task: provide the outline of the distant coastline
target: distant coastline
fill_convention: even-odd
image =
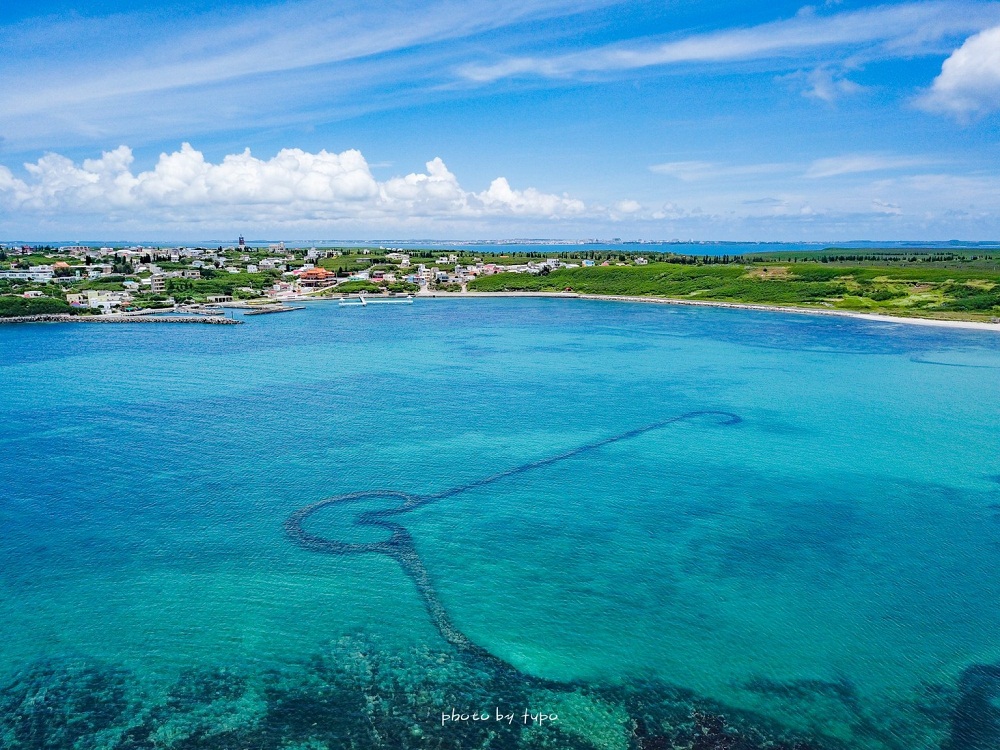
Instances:
[[[397,247],[287,248],[282,242],[266,247],[249,247],[241,237],[237,245],[226,247],[125,248],[74,246],[56,247],[0,247],[0,317],[9,322],[60,322],[79,316],[74,322],[132,322],[116,317],[186,313],[199,317],[221,315],[221,307],[266,308],[249,314],[284,311],[282,303],[322,297],[338,298],[360,294],[454,298],[535,296],[712,307],[851,317],[862,320],[978,330],[1000,330],[1000,254],[991,249],[826,248],[820,251],[760,252],[730,255],[685,255],[620,248],[567,250],[554,254],[505,247],[450,251],[407,250]]]

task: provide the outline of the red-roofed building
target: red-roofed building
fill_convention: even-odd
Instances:
[[[325,286],[333,283],[336,277],[334,273],[322,268],[316,267],[305,270],[298,275],[299,281],[302,286],[310,287]]]

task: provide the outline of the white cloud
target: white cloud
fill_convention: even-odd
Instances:
[[[731,29],[658,42],[648,38],[550,57],[513,57],[493,63],[465,65],[458,72],[470,81],[488,82],[503,78],[528,75],[558,78],[583,73],[626,70],[685,63],[711,63],[782,58],[795,59],[833,48],[868,48],[872,57],[911,55],[916,52],[926,52],[928,45],[957,34],[970,33],[998,20],[1000,11],[996,5],[946,2],[926,2],[882,6],[840,13],[820,14],[808,7],[793,18],[763,24],[748,28]]]
[[[502,37],[505,27],[575,14],[621,0],[433,0],[408,4],[395,0],[291,0],[279,3],[252,3],[226,9],[180,14],[169,8],[105,15],[48,15],[8,24],[0,20],[0,119],[0,130],[10,143],[32,148],[125,141],[132,143],[174,139],[178,133],[193,134],[246,127],[308,126],[442,97],[441,83],[453,79],[456,61],[467,59],[469,40],[487,31]]]
[[[857,94],[864,91],[864,87],[833,71],[827,67],[823,66],[815,69],[805,76],[808,86],[803,92],[804,96],[821,100],[827,103],[833,103],[845,97]]]
[[[930,90],[918,99],[918,105],[927,110],[955,115],[961,119],[982,115],[1000,108],[1000,26],[995,26],[969,38],[944,61],[941,72],[934,81]]]
[[[805,172],[805,176],[811,178],[825,178],[846,175],[904,169],[926,165],[933,162],[927,159],[889,155],[867,154],[849,154],[815,160]]]
[[[583,202],[572,198],[542,193],[533,188],[520,191],[511,188],[506,178],[500,177],[492,182],[488,190],[474,196],[489,210],[497,210],[518,215],[544,215],[555,216],[581,214],[586,210]]]
[[[503,4],[438,0],[418,5],[390,2],[342,2],[333,4],[320,0],[301,0],[262,7],[196,15],[164,25],[161,16],[139,13],[101,18],[39,19],[29,26],[0,27],[0,43],[25,55],[44,44],[49,67],[42,66],[27,86],[22,67],[13,58],[0,66],[20,71],[23,84],[0,94],[3,107],[25,113],[90,101],[213,84],[256,75],[277,73],[354,60],[460,38],[527,20],[540,19],[578,11],[581,4],[564,0],[512,0]],[[82,37],[94,45],[105,45],[113,38],[114,65],[101,65],[90,46],[78,44]],[[117,38],[125,26],[138,46],[132,45],[124,56]],[[605,0],[594,0],[582,4],[586,8],[602,4]],[[64,40],[53,48],[49,35]]]
[[[487,190],[478,193],[464,189],[439,157],[427,163],[425,173],[414,173],[381,182],[375,179],[364,156],[357,150],[312,153],[286,148],[269,160],[258,159],[247,150],[224,157],[218,164],[207,161],[203,154],[185,142],[178,151],[162,154],[153,169],[135,174],[131,170],[133,155],[126,145],[78,165],[64,156],[50,153],[25,167],[27,179],[16,178],[9,169],[0,165],[0,205],[23,214],[100,216],[113,220],[143,220],[151,224],[170,222],[266,221],[277,224],[306,221],[377,220],[404,221],[416,218],[474,219],[484,217],[528,217],[547,220],[580,215],[587,210],[583,202],[569,197],[544,193],[533,188],[513,189],[503,176],[494,180]]]
[[[641,211],[643,207],[641,203],[637,201],[629,199],[625,199],[614,204],[614,210],[619,213],[624,214],[633,214]]]
[[[715,167],[714,163],[699,161],[674,161],[649,166],[651,172],[670,176],[685,181],[702,179],[713,175]]]
[[[873,199],[872,204],[872,211],[888,215],[902,215],[903,212],[898,204],[892,203],[878,199]]]
[[[670,176],[682,181],[690,182],[730,177],[750,177],[787,172],[794,169],[794,165],[783,163],[767,163],[736,165],[728,165],[702,161],[677,161],[652,165],[648,168],[651,172]]]

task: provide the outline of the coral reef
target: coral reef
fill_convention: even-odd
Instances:
[[[462,750],[603,750],[610,747],[634,750],[831,750],[837,745],[798,738],[756,716],[727,709],[687,691],[651,681],[611,687],[576,684],[554,686],[463,652],[422,649],[393,650],[376,639],[360,635],[342,638],[309,658],[262,673],[217,667],[184,671],[172,684],[158,685],[113,665],[78,659],[33,663],[0,689],[0,749],[15,750],[412,750],[427,748]],[[520,721],[524,709],[567,712],[564,719],[546,724]],[[490,721],[442,721],[441,714],[452,710],[490,714]],[[515,715],[514,721],[495,721],[496,709]]]

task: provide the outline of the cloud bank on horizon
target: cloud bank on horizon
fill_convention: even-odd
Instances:
[[[9,84],[0,89],[0,232],[8,237],[155,235],[179,238],[250,228],[271,234],[485,237],[522,235],[724,239],[1000,238],[1000,3],[959,0],[873,4],[847,0],[815,8],[779,2],[764,8],[717,0],[672,7],[643,0],[520,0],[509,2],[434,0],[417,8],[390,2],[336,4],[310,0],[252,4],[197,0],[183,12],[151,2],[106,1],[101,12],[81,16],[62,0],[35,0],[0,9],[0,77]]]

